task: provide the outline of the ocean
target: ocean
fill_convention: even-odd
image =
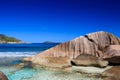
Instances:
[[[39,53],[56,45],[58,44],[56,43],[51,44],[43,43],[31,43],[29,44],[0,44],[0,65],[11,65],[12,63],[12,65],[21,61],[21,59],[23,59],[25,57],[31,56]]]
[[[59,43],[31,43],[27,44],[0,44],[0,54],[4,53],[2,54],[7,55],[8,54],[9,56],[9,52],[11,55],[13,52],[14,56],[15,54],[18,55],[20,54],[25,55],[23,54],[27,55],[25,54],[29,55],[33,55],[37,53],[41,52],[47,49],[57,45]]]
[[[36,69],[28,67],[21,68],[13,66],[16,64],[19,64],[23,58],[37,54],[41,52],[54,46],[59,45],[55,43],[54,44],[40,43],[33,43],[31,44],[0,44],[0,71],[2,71],[7,76],[9,80],[99,80],[98,78],[86,76],[87,75],[82,75],[78,73],[76,73],[69,71],[68,72],[62,71],[56,71],[48,70],[40,68],[41,69]]]

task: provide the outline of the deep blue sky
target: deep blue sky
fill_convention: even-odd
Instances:
[[[67,41],[74,38],[87,33],[91,32],[100,31],[104,31],[111,32],[116,35],[120,37],[120,0],[0,0],[0,33],[10,36],[12,36],[27,42],[43,42],[48,40],[49,41],[62,42]]]

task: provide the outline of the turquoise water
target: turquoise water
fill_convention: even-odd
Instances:
[[[20,68],[11,67],[13,66],[9,67],[11,66],[3,66],[5,67],[0,67],[0,70],[6,74],[9,80],[101,80],[99,78],[91,77],[83,75],[79,73],[68,72],[62,71],[58,71],[46,70],[41,68],[41,69],[26,68],[18,69]]]
[[[23,68],[21,68],[13,66],[13,65],[18,64],[19,64],[24,57],[28,57],[29,56],[34,55],[43,51],[56,45],[58,44],[0,44],[0,71],[1,71],[7,75],[8,79],[11,80],[99,80],[99,78],[92,77],[80,74],[81,73],[76,73],[68,71],[67,72],[59,71],[46,70],[41,68],[37,69],[27,67]]]

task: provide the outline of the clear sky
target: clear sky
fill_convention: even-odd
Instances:
[[[12,36],[22,40],[26,42],[42,42],[47,41],[64,42],[84,34],[97,31],[105,31],[110,32],[120,37],[120,0],[0,0],[0,33],[10,36]]]

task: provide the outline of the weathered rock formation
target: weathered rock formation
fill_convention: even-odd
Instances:
[[[99,57],[97,56],[102,56],[105,54],[102,51],[107,47],[111,45],[118,45],[120,44],[120,40],[118,38],[111,34],[106,32],[104,32],[100,31],[102,32],[97,32],[85,35],[85,37],[83,36],[76,38],[70,41],[66,42],[54,47],[49,49],[45,51],[40,54],[39,54],[35,56],[41,55],[39,56],[43,56],[47,57],[45,56],[51,57],[49,56],[54,57],[64,57],[66,56],[71,58],[75,58],[81,54],[89,54]]]
[[[102,60],[102,59],[91,55],[85,54],[81,54],[81,55],[74,59],[72,59],[72,63],[73,65],[82,66],[91,66],[102,67],[106,67],[108,65],[108,61]]]
[[[106,56],[104,56],[105,60],[109,61],[109,63],[114,64],[120,64],[120,45],[112,45],[108,47],[105,49],[105,52]]]
[[[0,80],[8,80],[7,76],[2,72],[0,70]]]
[[[115,66],[107,70],[106,70],[101,74],[104,76],[117,78],[115,79],[119,80],[120,78],[120,66]]]
[[[33,67],[41,67],[45,68],[43,67],[56,68],[63,68],[70,67],[71,66],[70,59],[67,57],[36,57],[36,59],[32,60],[32,63],[31,61],[29,62],[29,58],[25,58],[24,61],[27,61],[28,61],[30,66]],[[39,66],[40,65],[42,66]],[[27,60],[27,59],[28,59],[28,60]]]
[[[93,56],[98,57],[102,59],[102,58],[106,59],[107,58],[107,54],[106,56],[107,52],[104,50],[111,45],[119,45],[120,43],[120,42],[119,38],[116,37],[112,34],[106,32],[100,31],[101,32],[97,32],[84,35],[86,36],[81,36],[79,37],[64,43],[60,44],[45,51],[41,53],[34,56],[29,57],[24,59],[23,61],[27,61],[31,63],[33,65],[37,64],[42,65],[46,65],[46,63],[44,64],[40,62],[43,60],[44,61],[48,61],[47,63],[48,65],[49,63],[52,64],[51,60],[49,62],[48,58],[49,60],[49,56],[52,60],[53,59],[52,61],[54,61],[54,57],[55,58],[58,58],[56,59],[55,60],[60,60],[59,57],[63,57],[63,58],[67,57],[69,58],[68,63],[68,64],[70,63],[69,60],[70,62],[73,58],[77,58],[79,55],[84,54],[88,54]],[[55,64],[60,66],[60,64],[56,64],[58,63]],[[42,59],[41,61],[41,57]]]

